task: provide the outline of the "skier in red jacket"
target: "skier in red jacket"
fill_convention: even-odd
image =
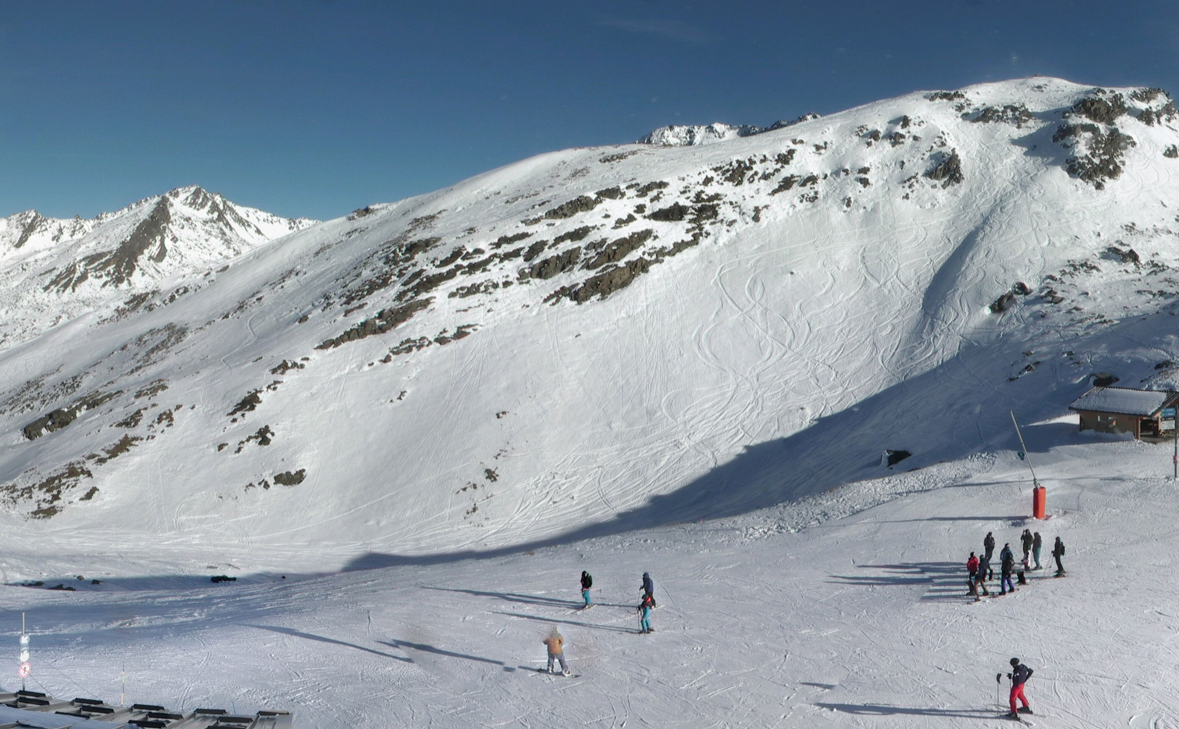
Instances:
[[[976,580],[976,575],[979,565],[979,561],[974,552],[971,552],[967,562],[968,576],[968,593],[977,597],[978,594]]]

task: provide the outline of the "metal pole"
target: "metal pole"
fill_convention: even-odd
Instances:
[[[1032,475],[1034,487],[1038,488],[1038,482],[1035,475],[1030,456],[1030,453],[1027,448],[1015,417],[1013,411],[1009,411],[1014,424],[1027,462]]]

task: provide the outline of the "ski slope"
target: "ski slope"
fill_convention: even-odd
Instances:
[[[839,494],[732,519],[671,526],[476,559],[439,555],[404,564],[321,575],[278,573],[290,555],[258,546],[207,550],[155,548],[149,560],[136,543],[69,563],[44,562],[47,575],[78,587],[69,593],[8,586],[0,591],[5,614],[27,613],[33,633],[33,687],[61,696],[84,695],[117,701],[125,669],[128,701],[166,700],[176,710],[219,704],[239,710],[286,707],[304,727],[467,726],[998,727],[994,677],[1014,654],[1036,669],[1027,689],[1037,727],[1174,727],[1178,713],[1173,640],[1178,628],[1168,567],[1176,546],[1174,489],[1165,448],[1079,435],[1071,422],[1055,421],[1024,427],[1038,473],[1049,492],[1049,520],[1031,521],[1028,471],[1010,450],[839,489]],[[1042,533],[1047,545],[1059,534],[1068,546],[1065,580],[1037,571],[1015,594],[974,604],[965,596],[964,561],[988,531],[1013,544],[1025,525]],[[546,656],[541,640],[554,625],[566,636],[566,656],[578,679],[538,675]],[[655,634],[638,635],[635,608],[643,570],[656,579]],[[584,568],[595,576],[594,608],[580,613],[578,577]],[[208,584],[204,560],[219,570],[241,569],[238,583]],[[9,579],[39,576],[35,563],[6,557]],[[127,534],[110,533],[110,543],[127,543]],[[132,576],[152,563],[161,573]]]
[[[55,695],[115,699],[124,662],[132,698],[182,709],[203,705],[291,709],[299,726],[935,726],[993,722],[994,676],[1016,654],[1037,670],[1027,691],[1045,726],[1169,726],[1175,723],[1165,659],[1175,619],[1164,603],[1173,512],[1167,448],[1078,434],[1066,408],[1102,372],[1130,385],[1176,388],[1179,256],[1174,249],[1179,113],[1165,93],[1144,89],[1099,90],[1055,79],[1034,78],[896,98],[751,136],[677,149],[640,145],[558,151],[490,172],[428,196],[368,207],[255,248],[221,268],[193,270],[135,305],[112,301],[0,354],[0,521],[4,610],[34,615],[36,685]],[[1004,599],[966,605],[963,563],[987,531],[1014,542],[1031,507],[1025,466],[1015,459],[1014,410],[1050,496],[1044,543],[1061,533],[1069,547],[1070,578],[1041,580]],[[561,627],[578,679],[540,677],[543,635]],[[638,575],[651,571],[661,603],[652,636],[635,636]],[[580,570],[593,572],[599,606],[576,614]],[[74,593],[17,586],[28,581],[75,586]],[[881,462],[885,449],[913,454],[891,468]],[[990,305],[1019,284],[1025,287],[998,313]]]

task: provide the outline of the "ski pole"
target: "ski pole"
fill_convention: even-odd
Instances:
[[[1002,709],[1003,707],[1002,686],[1001,682],[1002,674],[1001,672],[996,675],[997,688],[996,701],[998,708]]]

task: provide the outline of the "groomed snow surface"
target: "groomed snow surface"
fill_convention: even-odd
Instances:
[[[26,611],[33,635],[33,688],[63,697],[79,695],[117,701],[125,671],[128,701],[159,702],[178,710],[213,705],[247,712],[266,707],[293,710],[297,727],[490,726],[551,727],[893,727],[1006,726],[997,714],[995,677],[1015,655],[1036,670],[1027,688],[1037,727],[1174,727],[1179,710],[1179,676],[1173,672],[1179,628],[1171,567],[1179,536],[1169,448],[1078,433],[1067,419],[1024,427],[1037,474],[1048,488],[1049,520],[1029,520],[1031,501],[1027,467],[1009,451],[854,485],[803,503],[723,521],[675,526],[476,559],[427,559],[321,576],[267,574],[268,562],[284,562],[288,555],[258,543],[218,557],[256,575],[213,586],[206,577],[107,577],[103,571],[134,570],[150,550],[159,571],[205,571],[191,559],[196,547],[149,546],[128,533],[110,533],[124,564],[73,556],[85,581],[31,553],[4,558],[9,580],[45,574],[79,588],[69,593],[9,586],[0,591],[10,636]],[[964,560],[989,530],[1019,553],[1018,536],[1026,525],[1044,535],[1044,563],[1055,535],[1066,541],[1068,578],[1052,579],[1050,568],[1036,573],[1013,595],[973,603],[965,596]],[[554,625],[567,637],[566,655],[577,678],[540,675],[546,652],[540,641]],[[639,636],[635,607],[644,570],[656,580],[655,633]],[[595,575],[594,609],[578,612],[580,570]],[[59,553],[78,555],[90,548],[61,533],[55,540]],[[786,528],[796,514],[818,522],[795,533]],[[16,685],[15,671],[1,685]]]

